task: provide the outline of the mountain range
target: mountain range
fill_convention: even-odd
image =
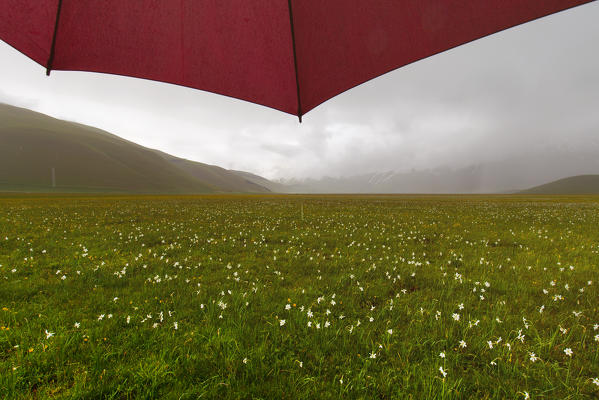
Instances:
[[[176,157],[160,151],[147,148],[96,128],[72,122],[56,119],[43,114],[5,104],[0,104],[0,191],[45,191],[155,193],[192,193],[243,192],[264,193],[272,191],[258,182],[269,183],[266,179],[249,173],[228,170],[217,166],[205,164]]]
[[[368,173],[345,177],[324,177],[320,179],[288,180],[283,181],[285,190],[290,193],[462,193],[516,193],[544,183],[579,175],[591,175],[599,173],[599,144],[586,142],[585,146],[576,147],[558,146],[553,147],[541,146],[532,151],[502,159],[473,164],[462,168],[442,167],[427,170],[395,171]],[[583,186],[583,193],[590,193]]]
[[[442,167],[427,170],[395,171],[357,174],[353,176],[312,179],[272,181],[253,173],[227,169],[181,158],[131,142],[105,131],[85,125],[53,118],[33,111],[0,103],[0,191],[162,193],[431,193],[599,193],[599,141],[579,143],[566,139],[561,143],[540,145],[532,151],[522,152],[503,159],[486,161],[460,168]]]

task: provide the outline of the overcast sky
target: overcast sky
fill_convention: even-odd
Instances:
[[[45,69],[0,41],[0,102],[22,106],[57,117],[95,126],[137,143],[188,159],[257,173],[270,178],[294,178],[353,175],[368,172],[431,168],[442,166],[458,167],[527,151],[548,143],[558,145],[567,142],[582,146],[599,137],[599,2],[594,2],[505,31],[415,63],[373,80],[332,99],[306,114],[301,125],[293,116],[253,104],[183,87],[131,78],[89,73],[53,71],[50,77],[45,77]]]

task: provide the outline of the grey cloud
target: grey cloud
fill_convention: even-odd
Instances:
[[[594,50],[599,40],[599,1],[505,31],[415,63],[380,77],[338,96],[308,113],[300,126],[294,117],[257,105],[191,89],[137,79],[86,73],[54,72],[50,78],[45,77],[43,69],[5,45],[0,43],[0,58],[4,68],[0,84],[8,101],[23,105],[30,99],[31,108],[53,115],[97,126],[141,144],[194,160],[262,174],[270,178],[341,176],[388,170],[433,169],[443,165],[458,168],[474,163],[507,158],[546,146],[562,146],[566,144],[583,148],[599,137],[599,52]]]

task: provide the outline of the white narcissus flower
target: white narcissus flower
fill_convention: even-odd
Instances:
[[[462,348],[466,348],[467,346],[466,342],[463,340],[462,339],[459,343],[459,346]]]
[[[286,321],[285,319],[281,319],[279,322],[280,326],[284,326],[286,322]]]
[[[564,348],[564,352],[567,356],[572,357],[573,353],[574,352],[570,349],[572,348],[566,348],[565,350]]]
[[[47,331],[49,330],[45,330],[46,338],[47,339],[48,339],[53,336],[54,336],[54,333],[52,332]]]
[[[440,372],[444,378],[447,376],[447,372],[444,370],[442,366],[440,366],[439,369]]]
[[[79,322],[75,322],[74,325],[75,328],[79,328],[80,327],[80,323]]]

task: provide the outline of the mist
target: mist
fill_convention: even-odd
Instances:
[[[480,172],[474,191],[501,190],[547,180],[569,173],[599,173],[592,156],[599,158],[599,53],[595,50],[599,39],[599,3],[595,2],[513,28],[415,63],[375,79],[338,96],[305,115],[302,125],[294,117],[260,106],[188,88],[131,78],[89,73],[54,71],[48,79],[43,68],[5,44],[0,42],[0,58],[2,65],[0,101],[104,129],[131,141],[181,157],[230,169],[249,171],[271,179],[297,182],[310,179],[354,177],[391,171],[402,174],[426,172],[444,176],[478,168]],[[488,178],[488,171],[504,169],[508,163],[526,171],[493,172],[495,178]],[[364,187],[354,186],[354,191],[361,191]]]

